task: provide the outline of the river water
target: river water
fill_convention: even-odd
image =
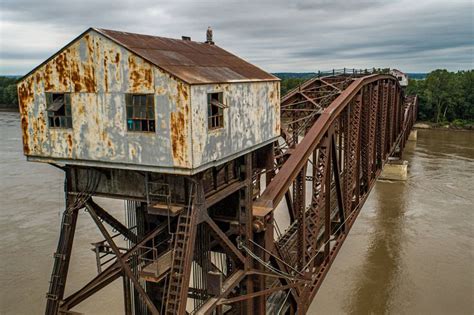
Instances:
[[[409,179],[405,182],[378,181],[374,188],[307,314],[474,314],[474,132],[418,130],[418,141],[409,143],[403,157],[409,161]],[[40,314],[44,312],[45,298],[59,231],[60,213],[64,206],[62,171],[46,164],[26,162],[23,156],[18,113],[0,112],[0,314]],[[78,224],[66,294],[79,288],[95,275],[95,257],[89,244],[102,239],[87,214],[81,213]],[[121,281],[117,281],[74,309],[87,314],[122,314]],[[124,213],[122,201],[99,200],[111,213],[123,219]]]

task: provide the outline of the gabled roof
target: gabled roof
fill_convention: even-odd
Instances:
[[[138,55],[156,66],[190,84],[222,83],[231,82],[266,81],[274,81],[279,79],[255,66],[234,55],[215,45],[187,40],[182,40],[103,29],[94,28],[94,30],[113,41]]]
[[[19,82],[27,77],[86,34],[93,30],[172,75],[189,84],[199,84],[272,81],[279,81],[280,79],[274,76],[215,45],[187,40],[174,39],[148,35],[124,32],[91,27],[77,37],[52,56],[21,78]]]

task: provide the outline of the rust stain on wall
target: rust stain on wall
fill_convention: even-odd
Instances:
[[[181,96],[181,94],[186,102],[188,99],[188,92],[186,87],[182,82],[178,82],[177,89],[178,87],[178,96]]]
[[[44,87],[45,91],[50,91],[54,89],[54,85],[52,82],[52,68],[50,63],[48,63],[45,65],[44,72]]]
[[[67,139],[68,155],[71,156],[72,156],[72,148],[73,144],[72,139],[72,135],[70,134],[68,134]]]
[[[44,116],[44,112],[42,111],[40,111],[38,119],[39,125],[39,131],[44,135],[46,128],[46,121]]]
[[[33,134],[32,132],[33,138],[33,151],[37,152],[38,150],[38,121],[36,120],[32,120],[32,124]]]
[[[25,155],[29,155],[30,153],[29,141],[28,120],[28,110],[27,106],[33,102],[34,98],[32,80],[28,79],[22,83],[18,86],[19,106],[20,113],[21,117],[21,124],[23,139],[23,150]]]
[[[61,53],[55,60],[56,72],[57,70],[58,75],[58,79],[59,83],[61,86],[60,90],[68,90],[68,82],[69,78],[68,63],[67,55],[65,53]]]
[[[129,76],[130,84],[132,88],[132,91],[136,91],[139,90],[140,84],[140,73],[139,68],[136,63],[134,58],[131,54],[128,58],[129,70]]]
[[[108,90],[108,59],[107,55],[104,54],[104,60],[103,64],[104,68],[104,79],[105,91],[107,94]]]
[[[77,105],[77,109],[79,110],[77,110],[79,115],[82,116],[85,114],[85,108],[83,104],[82,103],[78,103]]]
[[[95,70],[93,64],[88,64],[90,65],[84,65],[85,74],[84,78],[84,82],[86,89],[87,93],[95,93],[96,91],[96,85]]]
[[[144,76],[145,82],[147,82],[151,87],[152,81],[152,69],[150,68],[144,70],[145,74]]]
[[[133,55],[129,55],[128,59],[129,77],[129,84],[131,92],[142,93],[148,91],[153,90],[153,76],[151,66],[146,62],[141,61]]]
[[[171,120],[170,124],[171,128],[171,142],[173,159],[176,165],[182,166],[186,165],[187,161],[187,148],[186,137],[187,119],[189,112],[188,101],[188,91],[186,86],[180,82],[178,82],[177,87],[177,95],[175,100],[176,106],[177,111],[171,113]]]
[[[184,131],[185,121],[185,117],[183,112],[179,111],[180,112],[175,112],[171,113],[171,139],[173,159],[180,164],[184,163],[185,159],[184,158],[186,143],[185,135]]]
[[[75,62],[73,60],[71,67],[71,76],[72,82],[74,85],[74,91],[76,92],[80,92],[82,87],[81,84],[80,80],[79,65]]]

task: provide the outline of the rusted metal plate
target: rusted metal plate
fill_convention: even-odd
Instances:
[[[96,29],[96,31],[125,47],[140,56],[157,66],[189,84],[197,84],[220,83],[239,81],[274,81],[279,79],[274,76],[214,45],[185,40],[181,40],[130,33],[101,29]]]
[[[192,66],[197,65],[193,61],[182,54],[178,52],[163,50],[154,50],[138,48],[137,47],[136,52],[146,59],[154,62],[153,63],[173,65]]]
[[[196,82],[203,82],[210,79],[215,82],[229,82],[229,78],[232,77],[233,78],[232,82],[244,82],[249,80],[241,75],[235,72],[231,69],[226,67],[209,67],[187,66],[182,66],[180,65],[176,66],[172,66],[167,66],[167,69],[178,77],[182,77],[184,76]]]

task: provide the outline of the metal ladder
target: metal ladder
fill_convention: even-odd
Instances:
[[[174,247],[171,271],[167,297],[166,302],[166,314],[177,315],[180,308],[180,303],[186,303],[186,299],[182,300],[184,296],[183,290],[185,290],[187,295],[188,284],[184,282],[184,278],[189,274],[187,269],[190,269],[192,257],[188,257],[189,255],[193,256],[194,240],[190,235],[195,235],[196,225],[195,218],[191,214],[191,206],[188,210],[179,217],[174,241]],[[188,261],[189,266],[186,265]]]

